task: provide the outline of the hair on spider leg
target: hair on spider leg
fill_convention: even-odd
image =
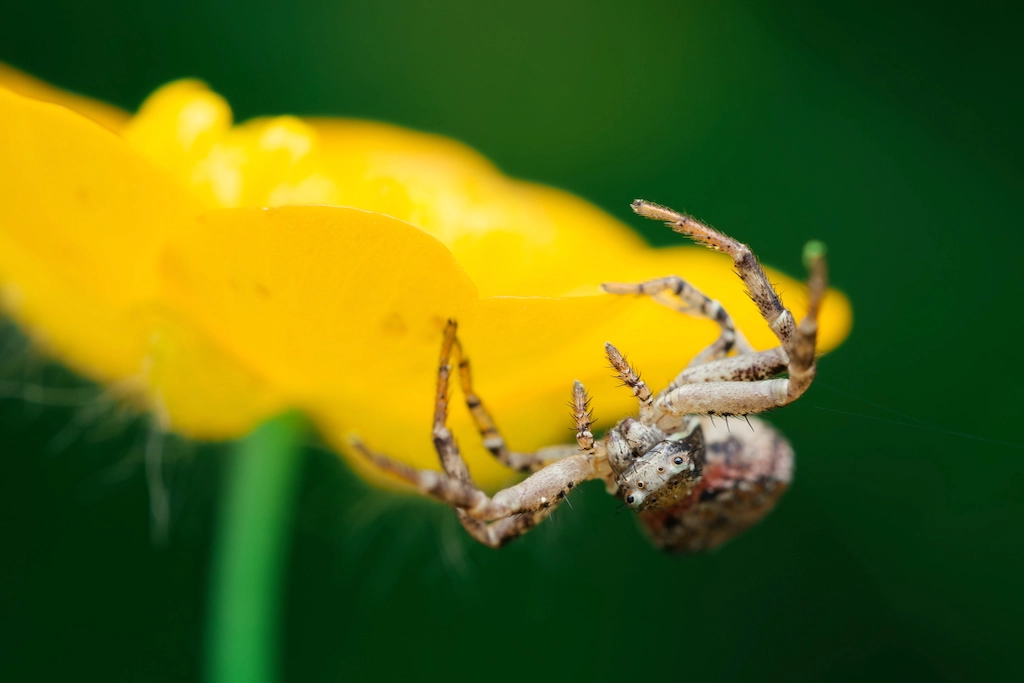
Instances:
[[[731,417],[727,414],[720,415],[723,419],[728,433],[731,434],[731,428],[729,424],[729,417]]]
[[[591,400],[589,397],[583,406],[584,410],[584,415],[592,424],[595,420],[594,413],[591,404]],[[571,401],[564,404],[572,410],[572,414],[575,418],[577,405]],[[576,431],[576,427],[568,427],[572,431]]]

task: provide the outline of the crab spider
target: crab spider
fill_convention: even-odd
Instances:
[[[480,543],[497,548],[527,532],[548,516],[576,486],[587,480],[602,479],[608,491],[638,513],[639,521],[656,545],[671,552],[690,553],[717,547],[761,519],[773,508],[793,477],[793,450],[783,436],[767,423],[747,416],[785,405],[799,398],[814,380],[817,318],[828,283],[823,249],[814,243],[807,249],[809,310],[799,324],[782,302],[749,247],[684,214],[640,199],[632,204],[635,213],[658,221],[706,246],[730,255],[749,295],[780,344],[766,351],[755,352],[738,332],[724,308],[679,277],[671,276],[636,284],[608,283],[602,289],[616,295],[645,295],[682,312],[706,317],[719,324],[719,337],[691,361],[670,384],[655,394],[612,344],[606,344],[606,354],[617,375],[638,400],[638,415],[621,420],[598,440],[591,431],[590,401],[581,382],[574,382],[572,402],[577,444],[555,445],[527,453],[510,450],[473,387],[469,363],[460,346],[455,321],[449,321],[442,339],[432,437],[443,471],[417,469],[373,451],[357,439],[354,448],[381,469],[402,478],[427,495],[453,507],[466,530]],[[505,465],[530,474],[523,481],[489,496],[474,484],[447,424],[449,384],[456,369],[464,398],[487,449]],[[752,429],[731,430],[714,421],[714,416],[744,416]]]

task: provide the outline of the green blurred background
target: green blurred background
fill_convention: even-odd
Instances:
[[[768,521],[715,554],[684,560],[658,555],[597,485],[543,527],[499,553],[469,543],[449,511],[430,503],[369,490],[331,453],[313,447],[304,453],[290,534],[281,630],[286,681],[418,678],[685,680],[1006,680],[1018,676],[1022,610],[1024,483],[1020,392],[1024,377],[1019,353],[1022,156],[1021,18],[1000,5],[774,2],[495,3],[188,1],[154,3],[39,1],[7,5],[0,23],[0,59],[61,86],[134,109],[155,86],[182,76],[202,77],[231,101],[238,119],[277,113],[366,117],[445,134],[478,148],[511,175],[561,186],[593,201],[664,245],[673,235],[630,215],[628,203],[639,196],[687,210],[753,245],[765,262],[799,275],[802,243],[813,237],[828,243],[834,283],[848,293],[856,309],[853,335],[820,363],[819,381],[802,401],[770,417],[791,437],[798,453],[797,483]],[[224,447],[165,442],[161,467],[169,523],[153,524],[146,464],[147,427],[111,412],[0,399],[0,679],[11,680],[183,681],[201,676],[213,531],[231,454]],[[73,385],[58,369],[32,362],[8,328],[2,362],[8,390],[22,380]]]

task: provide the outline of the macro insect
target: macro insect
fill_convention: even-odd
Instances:
[[[805,253],[808,269],[809,311],[799,323],[783,304],[750,248],[687,215],[640,199],[631,205],[636,214],[656,220],[706,246],[730,255],[749,295],[780,344],[767,351],[754,351],[721,305],[675,275],[636,284],[612,283],[601,285],[606,292],[619,295],[646,295],[683,313],[707,317],[719,325],[718,339],[692,359],[671,383],[655,395],[614,345],[606,344],[605,352],[617,376],[638,400],[637,416],[624,418],[597,440],[592,432],[590,400],[582,383],[575,381],[571,395],[577,443],[545,447],[529,454],[510,450],[473,387],[468,363],[457,338],[457,324],[450,320],[442,338],[432,437],[443,471],[421,470],[372,451],[356,438],[354,448],[381,469],[402,478],[425,494],[454,507],[462,524],[472,537],[489,547],[500,547],[541,523],[581,482],[597,479],[637,514],[641,525],[656,545],[670,552],[691,553],[717,547],[767,515],[789,485],[793,471],[793,450],[784,437],[768,423],[748,416],[791,403],[804,393],[814,378],[817,318],[828,283],[823,247],[812,242]],[[530,474],[524,480],[490,496],[475,486],[447,424],[449,387],[456,361],[462,393],[487,450],[506,466]],[[730,416],[743,416],[750,428],[728,428]]]

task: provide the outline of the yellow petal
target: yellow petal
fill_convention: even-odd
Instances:
[[[208,159],[225,134],[231,129],[232,117],[230,107],[222,97],[210,91],[201,81],[183,79],[160,88],[144,102],[139,112],[123,130],[124,139],[136,152],[155,166],[163,170],[211,207],[221,205],[207,192],[201,191],[192,180],[197,167]]]
[[[115,133],[61,106],[25,97],[0,89],[0,147],[4,155],[0,185],[0,281],[5,309],[51,351],[69,365],[100,381],[114,382],[138,375],[153,327],[147,305],[158,291],[157,259],[166,237],[190,226],[201,205],[132,151]]]
[[[712,323],[679,314],[644,298],[600,294],[601,281],[637,282],[676,273],[723,303],[754,345],[764,349],[777,343],[746,295],[727,258],[693,246],[653,250],[625,226],[571,194],[508,179],[477,153],[453,141],[380,124],[276,117],[233,126],[227,102],[196,81],[182,81],[160,89],[119,137],[67,109],[0,91],[0,147],[9,163],[0,190],[0,293],[7,309],[55,354],[90,377],[109,382],[134,381],[170,428],[192,437],[225,438],[244,432],[260,420],[287,407],[298,407],[314,418],[329,442],[344,451],[347,435],[355,431],[374,448],[422,467],[437,467],[430,436],[441,329],[448,318],[457,318],[479,391],[513,448],[528,450],[572,438],[565,402],[574,378],[586,382],[603,427],[635,411],[635,400],[610,377],[602,352],[607,340],[629,355],[655,389],[661,387],[718,334]],[[450,417],[478,481],[493,488],[509,475],[486,453],[456,392]],[[822,312],[820,346],[825,351],[845,338],[850,324],[849,302],[831,291]],[[799,317],[805,307],[802,284],[775,272],[768,273]],[[286,206],[298,202],[335,206]]]
[[[450,252],[427,234],[390,217],[359,210],[324,206],[293,206],[270,209],[241,209],[212,212],[201,218],[199,230],[171,241],[164,265],[167,301],[190,318],[209,341],[249,373],[277,391],[289,405],[302,408],[322,425],[337,444],[346,430],[359,429],[370,441],[380,434],[408,435],[410,444],[427,428],[427,451],[434,377],[441,331],[447,319],[462,317],[476,301],[476,290],[452,258]],[[193,397],[179,392],[180,406],[170,397],[165,406],[173,422],[180,411],[194,411],[207,391],[196,386]],[[231,404],[207,406],[210,412],[234,410]],[[196,376],[196,368],[176,366],[175,371]],[[218,373],[205,372],[206,383],[217,383]]]
[[[161,88],[149,98],[124,135],[141,154],[196,193],[209,206],[233,207],[317,203],[355,207],[390,215],[433,235],[450,249],[484,295],[562,295],[592,284],[589,259],[629,260],[649,251],[639,237],[594,207],[566,193],[509,179],[479,154],[452,140],[377,123],[339,120],[301,121],[292,117],[259,119],[231,128],[228,104],[197,81],[181,81]],[[497,255],[513,267],[493,267]]]
[[[505,297],[478,299],[474,287],[446,248],[421,231],[381,214],[324,206],[295,206],[272,209],[223,210],[205,215],[198,231],[176,237],[164,265],[170,302],[197,323],[208,340],[268,386],[274,387],[287,405],[298,406],[313,417],[332,446],[344,451],[348,434],[356,433],[374,448],[424,468],[437,466],[430,434],[440,338],[445,319],[457,318],[465,348],[473,364],[478,389],[514,448],[531,449],[571,438],[569,417],[565,405],[573,379],[583,380],[592,392],[603,427],[635,411],[635,399],[610,376],[602,347],[610,339],[626,352],[656,386],[661,387],[718,334],[713,323],[684,316],[643,298],[602,295],[575,298]],[[703,270],[733,285],[724,299],[742,302],[736,313],[758,330],[767,327],[745,296],[727,258],[693,249],[677,249],[671,263],[685,270]],[[479,483],[493,488],[510,476],[484,450],[456,393],[450,419]],[[173,424],[180,410],[194,411],[212,391],[197,384],[192,393],[179,395],[182,405],[164,401]],[[176,372],[217,382],[219,373],[177,365]],[[208,408],[222,420],[235,409],[227,402]],[[774,272],[773,280],[798,291],[800,285]]]
[[[286,397],[263,377],[245,366],[229,351],[217,345],[185,316],[178,315],[162,305],[156,318],[140,382],[147,406],[156,413],[163,428],[194,439],[215,440],[235,438],[252,430],[254,426],[292,407]]]
[[[301,185],[301,178],[320,179],[319,186],[327,190],[322,201],[384,213],[410,223],[438,239],[449,248],[483,295],[555,296],[576,293],[595,282],[590,258],[598,257],[604,260],[629,259],[649,250],[639,237],[599,209],[567,193],[507,178],[478,153],[452,140],[378,123],[341,120],[315,120],[310,122],[312,145],[304,165],[293,167],[286,183]]]
[[[129,118],[129,114],[121,109],[93,99],[81,96],[54,87],[7,65],[0,63],[0,87],[31,98],[59,104],[79,113],[114,131],[120,131]]]

